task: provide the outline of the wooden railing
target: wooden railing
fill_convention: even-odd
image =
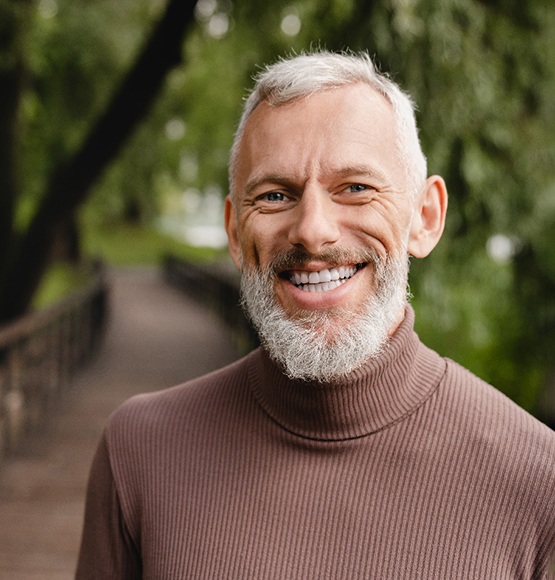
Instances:
[[[226,325],[239,352],[246,353],[259,344],[259,340],[257,334],[244,314],[240,304],[239,275],[232,265],[225,262],[221,262],[210,264],[201,264],[188,261],[168,255],[164,260],[163,269],[167,281],[184,292],[207,306],[215,312]]]
[[[27,432],[44,424],[75,371],[93,355],[101,339],[107,310],[107,288],[104,276],[100,268],[96,268],[92,279],[88,286],[74,293],[53,307],[30,314],[0,329],[0,458],[13,451]]]

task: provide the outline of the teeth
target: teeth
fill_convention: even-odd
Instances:
[[[291,282],[302,290],[312,292],[322,292],[334,289],[342,284],[356,273],[357,267],[346,267],[342,266],[337,268],[326,269],[316,272],[294,272],[291,277]]]
[[[320,283],[326,283],[331,281],[332,280],[330,271],[326,269],[326,270],[321,271],[319,276],[320,280],[319,279]]]
[[[318,284],[320,281],[320,277],[318,272],[310,272],[309,276],[309,280],[308,280],[310,284]]]

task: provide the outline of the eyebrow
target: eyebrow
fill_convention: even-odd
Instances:
[[[359,176],[368,178],[379,181],[381,183],[385,183],[387,180],[384,173],[367,165],[352,165],[330,170],[328,174],[342,178],[346,178],[354,176]],[[250,194],[260,185],[266,183],[272,183],[278,185],[291,187],[292,186],[297,187],[294,180],[279,174],[270,173],[253,176],[247,183],[244,190],[246,195]]]
[[[361,176],[366,177],[377,180],[383,183],[387,181],[386,177],[384,173],[378,169],[373,168],[367,165],[354,165],[341,168],[333,172],[334,174],[339,176],[343,178],[354,176]]]
[[[288,186],[293,185],[293,181],[277,174],[262,174],[249,179],[246,185],[244,190],[246,195],[250,194],[259,186],[265,183],[272,183],[277,185]]]

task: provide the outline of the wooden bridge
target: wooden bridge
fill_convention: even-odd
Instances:
[[[96,445],[107,417],[123,401],[134,394],[168,387],[222,366],[238,357],[238,351],[227,328],[215,314],[164,281],[159,271],[151,269],[126,269],[108,272],[109,304],[110,313],[104,341],[93,359],[77,372],[72,369],[87,350],[95,347],[89,340],[80,346],[76,336],[88,336],[75,327],[81,323],[75,319],[63,332],[74,332],[74,352],[65,354],[72,363],[60,371],[69,373],[61,394],[36,399],[26,413],[26,423],[31,422],[29,434],[21,433],[23,398],[15,394],[4,401],[6,422],[12,421],[16,424],[4,424],[5,439],[2,447],[8,450],[0,460],[0,580],[68,580],[73,578],[81,532],[87,476]],[[37,344],[29,347],[30,352],[48,349],[59,336],[45,334]],[[37,373],[57,372],[52,363],[44,362],[33,370]]]

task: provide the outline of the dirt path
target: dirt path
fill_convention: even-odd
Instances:
[[[96,359],[74,379],[73,384],[55,411],[45,431],[28,439],[17,455],[6,460],[0,468],[0,580],[67,580],[73,578],[81,530],[86,482],[89,468],[100,433],[107,417],[121,402],[134,394],[168,387],[222,366],[235,359],[237,355],[225,330],[212,314],[163,282],[158,272],[153,270],[118,270],[112,273],[112,316],[103,348]]]

